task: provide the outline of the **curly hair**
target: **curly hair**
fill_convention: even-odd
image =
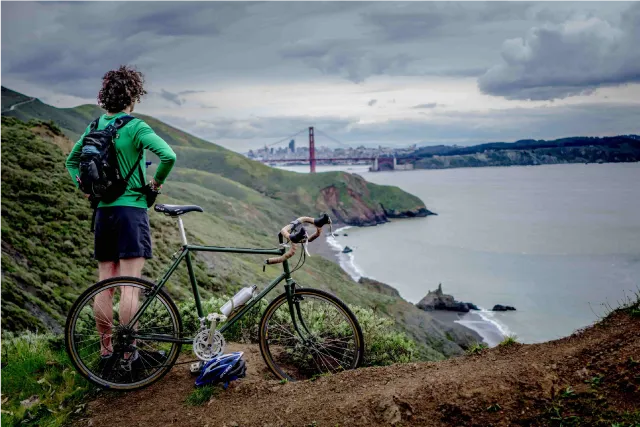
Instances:
[[[114,113],[122,111],[127,107],[136,102],[140,102],[141,97],[147,93],[143,88],[144,82],[144,77],[142,73],[129,66],[122,65],[116,70],[108,71],[103,77],[102,87],[97,98],[98,104],[108,112]]]

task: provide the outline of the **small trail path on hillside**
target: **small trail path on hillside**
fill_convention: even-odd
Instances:
[[[14,104],[9,107],[11,108],[6,109],[1,111],[1,113],[5,113],[6,112],[15,110],[16,107],[32,102],[36,100],[36,98],[30,98],[29,100]]]
[[[405,364],[376,368],[368,368],[320,378],[314,381],[281,384],[270,376],[256,346],[231,344],[229,350],[244,350],[249,370],[246,378],[237,382],[202,406],[188,406],[183,402],[193,389],[193,379],[186,366],[176,366],[163,380],[144,390],[123,394],[105,394],[89,404],[87,413],[74,425],[95,427],[130,426],[264,426],[384,426],[388,425],[445,426],[468,426],[555,425],[548,408],[560,407],[561,416],[597,416],[595,406],[617,411],[640,409],[640,365],[632,362],[640,360],[640,318],[617,312],[604,323],[563,339],[546,343],[495,348],[478,355],[459,357],[442,362]],[[603,376],[597,386],[588,384],[590,378]]]

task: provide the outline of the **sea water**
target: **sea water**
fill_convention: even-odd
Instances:
[[[352,170],[371,182],[397,186],[421,198],[438,216],[394,221],[381,226],[338,230],[328,241],[338,251],[348,245],[354,252],[339,255],[341,266],[356,279],[362,276],[371,277],[394,286],[406,300],[415,303],[441,283],[445,292],[453,295],[457,300],[474,302],[484,310],[473,316],[463,317],[460,322],[482,334],[490,325],[505,335],[516,335],[520,342],[531,343],[560,338],[591,324],[621,302],[640,291],[640,163],[624,164],[583,164],[384,172],[370,173],[363,168]],[[513,305],[517,312],[490,312],[494,304]]]

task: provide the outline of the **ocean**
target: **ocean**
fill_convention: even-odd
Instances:
[[[490,168],[469,168],[371,173],[363,166],[319,167],[319,171],[340,169],[359,174],[371,182],[399,187],[421,198],[429,209],[439,215],[415,219],[395,220],[381,226],[361,228],[345,228],[327,241],[336,249],[341,266],[355,279],[365,275],[395,287],[406,300],[415,303],[441,283],[445,293],[452,294],[457,300],[476,303],[482,311],[460,317],[459,323],[476,330],[490,346],[497,344],[496,336],[514,335],[523,343],[542,342],[562,337],[591,324],[640,289],[640,163],[627,164],[583,164]],[[494,312],[489,310],[496,304],[516,306],[516,312]],[[287,167],[290,171],[308,172],[306,167]],[[354,251],[346,255],[338,252],[346,245]]]

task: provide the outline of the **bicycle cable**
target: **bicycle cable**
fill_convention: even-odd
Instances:
[[[303,266],[306,261],[306,252],[303,247],[303,249],[299,258],[298,262],[294,268],[291,272],[292,273],[298,270]],[[304,257],[304,262],[303,260]],[[302,265],[301,263],[302,261]]]

